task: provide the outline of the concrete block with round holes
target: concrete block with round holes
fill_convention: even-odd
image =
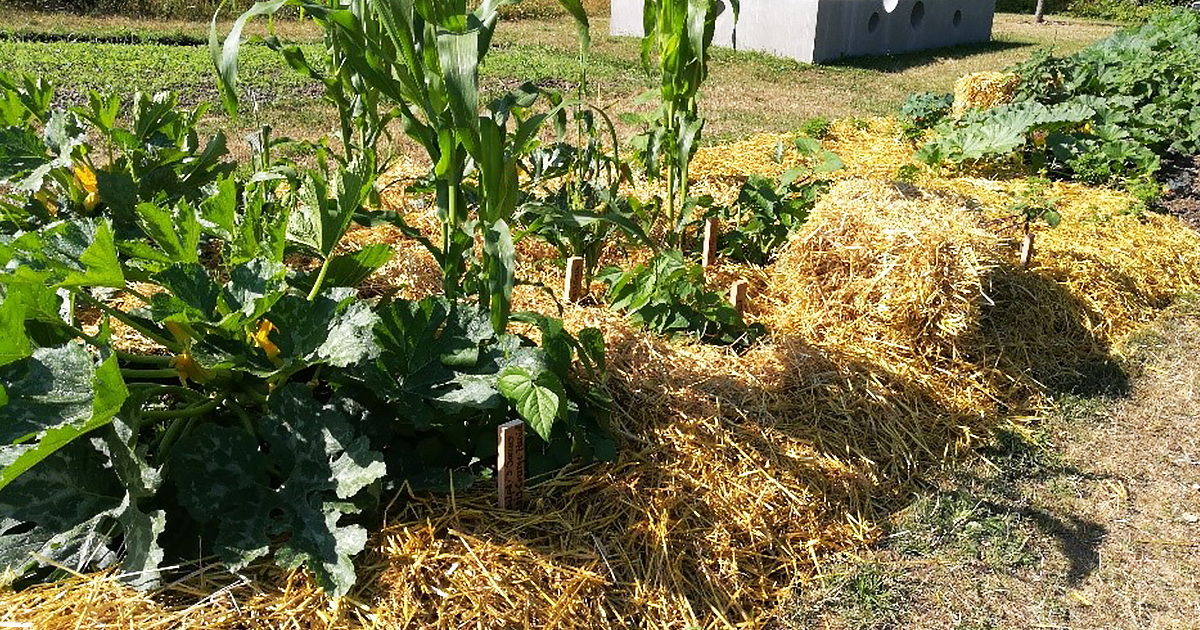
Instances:
[[[820,63],[853,56],[894,54],[990,41],[996,0],[741,0],[740,16],[735,31],[731,12],[726,8],[718,18],[713,44],[744,50],[758,51],[811,63]],[[615,35],[642,36],[642,0],[611,0],[610,32]]]

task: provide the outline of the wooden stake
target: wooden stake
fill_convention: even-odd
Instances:
[[[730,303],[737,309],[739,313],[744,313],[748,305],[748,291],[749,285],[748,281],[742,280],[738,280],[732,284],[730,292]]]
[[[704,231],[703,256],[703,266],[708,267],[716,264],[717,253],[719,237],[720,235],[717,220],[713,218],[705,220]]]
[[[564,282],[563,300],[572,303],[578,302],[583,296],[584,290],[583,286],[584,264],[584,259],[581,257],[570,257],[567,261],[566,274]]]
[[[1034,254],[1034,234],[1031,232],[1025,234],[1020,261],[1021,268],[1028,268]]]
[[[517,420],[498,426],[498,454],[497,477],[500,509],[508,510],[519,509],[523,503],[525,471],[524,422]]]

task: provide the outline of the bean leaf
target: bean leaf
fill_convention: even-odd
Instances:
[[[528,421],[536,433],[544,440],[549,441],[551,431],[556,420],[565,416],[567,408],[567,398],[562,384],[552,372],[540,371],[535,374],[523,367],[511,366],[501,372],[498,382],[498,387],[503,395],[514,403],[520,416]]]

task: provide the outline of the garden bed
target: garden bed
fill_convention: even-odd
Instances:
[[[895,118],[810,120],[805,136],[765,134],[698,150],[704,120],[696,105],[710,41],[677,47],[684,23],[714,19],[715,5],[659,3],[655,48],[662,80],[659,108],[621,119],[638,130],[630,159],[606,110],[527,83],[481,108],[480,68],[496,21],[491,7],[361,5],[311,14],[325,29],[327,48],[273,48],[320,84],[340,123],[336,140],[278,141],[267,126],[250,139],[250,161],[230,162],[223,134],[200,140],[202,108],[181,111],[175,96],[88,95],[86,108],[60,110],[47,83],[4,74],[0,343],[0,558],[8,568],[0,624],[36,627],[90,622],[141,627],[768,627],[781,624],[828,557],[880,540],[886,520],[930,473],[1002,435],[1024,434],[1058,397],[1129,389],[1115,346],[1200,284],[1200,235],[1172,216],[1151,212],[1164,147],[1195,147],[1197,127],[1168,128],[1131,98],[1089,93],[1095,69],[1121,65],[1121,54],[1197,38],[1194,14],[1165,16],[1067,60],[1041,55],[1011,75],[967,76],[957,106],[941,95],[914,95]],[[237,80],[241,23],[214,57],[228,114],[254,94]],[[495,484],[514,490],[504,445],[521,425],[528,477],[523,505],[506,505]],[[398,157],[385,139],[398,118],[429,161]],[[586,296],[557,297],[567,267],[583,264]],[[1194,71],[1183,49],[1151,60],[1181,73]],[[1183,112],[1188,95],[1165,83],[1160,101]],[[579,4],[564,0],[586,47],[587,23]]]
[[[1200,237],[1171,217],[1129,213],[1135,200],[1121,192],[1057,183],[1062,225],[1039,232],[1039,250],[1030,269],[1018,268],[1015,237],[991,224],[1023,186],[1023,179],[923,170],[911,185],[884,177],[906,162],[912,149],[889,118],[867,122],[836,121],[825,143],[847,163],[834,186],[778,262],[767,269],[724,264],[707,275],[714,283],[747,277],[754,287],[750,318],[768,325],[772,337],[742,354],[691,342],[669,342],[636,330],[603,307],[563,305],[567,327],[598,326],[605,334],[620,456],[615,463],[568,469],[532,484],[526,511],[500,510],[488,484],[446,496],[400,496],[359,562],[360,584],[343,600],[327,601],[302,575],[252,568],[239,577],[212,566],[189,572],[151,596],[122,586],[108,573],[5,594],[3,621],[51,627],[75,620],[141,627],[431,627],[536,625],[540,627],[763,627],[773,622],[827,553],[871,542],[879,535],[878,519],[903,498],[914,476],[987,440],[992,430],[1039,414],[1051,393],[1092,384],[1111,362],[1110,347],[1168,306],[1181,287],[1200,285]],[[732,189],[744,170],[770,171],[776,138],[763,137],[700,152],[696,188]],[[376,282],[419,292],[436,284],[436,269],[384,269]],[[528,249],[520,275],[554,286],[562,272]],[[544,292],[529,289],[517,294],[518,307],[555,308]],[[376,230],[350,233],[355,240],[396,243],[396,235]]]

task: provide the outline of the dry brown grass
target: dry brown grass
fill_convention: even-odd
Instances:
[[[1064,397],[1058,410],[1032,434],[990,450],[987,460],[973,460],[952,468],[896,519],[887,545],[827,569],[819,585],[797,601],[795,616],[801,628],[911,628],[918,630],[957,627],[1014,630],[1030,628],[1183,629],[1194,627],[1200,611],[1200,541],[1196,536],[1200,514],[1200,429],[1194,421],[1200,411],[1200,312],[1194,295],[1118,348],[1131,379],[1127,398]],[[856,576],[874,576],[866,594],[851,587]]]

